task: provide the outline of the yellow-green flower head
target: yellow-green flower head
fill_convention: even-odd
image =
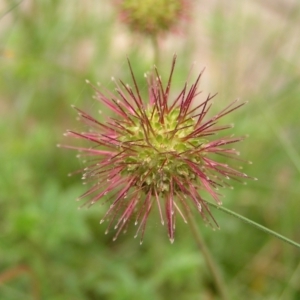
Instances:
[[[188,7],[187,0],[118,0],[121,19],[129,26],[131,30],[145,34],[155,36],[161,33],[167,32],[178,26],[181,21],[187,16]]]
[[[186,223],[186,214],[190,213],[190,208],[194,207],[207,223],[218,226],[203,197],[204,190],[221,206],[219,187],[230,186],[230,179],[247,178],[248,176],[225,163],[217,160],[218,155],[227,157],[228,160],[237,159],[238,152],[229,145],[240,141],[244,138],[223,135],[216,136],[227,129],[231,129],[231,125],[217,125],[219,119],[243,105],[234,102],[212,117],[207,117],[213,96],[209,96],[202,102],[193,103],[199,93],[197,90],[201,74],[189,88],[187,82],[175,97],[171,97],[171,86],[176,60],[174,55],[170,76],[165,87],[156,68],[146,78],[148,85],[148,98],[142,97],[130,64],[130,69],[133,81],[133,88],[120,80],[114,93],[95,88],[97,100],[104,104],[114,114],[102,122],[81,110],[77,109],[80,119],[88,125],[91,130],[84,132],[67,131],[66,135],[88,141],[88,147],[65,146],[63,147],[80,150],[82,157],[87,156],[87,166],[81,171],[83,180],[88,183],[93,183],[89,190],[78,198],[89,197],[87,204],[92,205],[99,201],[110,202],[110,207],[100,223],[108,221],[108,230],[113,226],[116,231],[114,240],[133,218],[142,241],[148,217],[154,205],[157,205],[162,225],[167,221],[169,239],[174,242],[175,226],[175,217],[178,213]]]

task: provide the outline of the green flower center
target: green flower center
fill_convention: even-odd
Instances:
[[[131,125],[126,124],[122,124],[126,130],[126,134],[120,138],[122,144],[120,149],[128,154],[124,161],[127,166],[123,171],[123,175],[129,175],[134,176],[139,179],[136,184],[141,187],[147,192],[151,189],[163,193],[169,191],[171,178],[175,176],[180,180],[189,181],[197,179],[195,173],[185,161],[187,159],[199,165],[202,162],[201,155],[190,155],[192,150],[199,149],[206,141],[202,138],[197,138],[189,137],[186,141],[184,138],[191,134],[195,130],[196,120],[189,118],[178,124],[180,109],[176,108],[164,115],[163,123],[160,119],[160,113],[155,109],[151,108],[146,111],[146,115],[149,121],[150,126],[142,123],[142,119],[132,119]],[[179,190],[179,186],[173,181],[173,186],[175,190]],[[148,129],[151,125],[152,130]]]

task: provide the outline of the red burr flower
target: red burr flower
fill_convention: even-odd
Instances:
[[[112,226],[116,231],[115,240],[119,234],[132,220],[137,227],[136,235],[140,234],[142,243],[148,217],[154,205],[157,205],[162,225],[166,222],[170,241],[174,242],[175,226],[175,217],[178,213],[186,223],[186,215],[193,206],[200,214],[204,221],[214,226],[218,226],[203,198],[203,191],[207,191],[216,202],[221,206],[219,187],[230,186],[228,179],[248,178],[248,176],[225,163],[216,160],[216,155],[226,156],[228,160],[238,160],[239,153],[230,145],[242,141],[243,137],[219,136],[219,133],[232,127],[232,125],[216,125],[220,119],[243,105],[235,101],[213,116],[208,116],[213,96],[208,95],[205,101],[194,103],[199,92],[197,91],[202,72],[189,88],[187,82],[177,96],[171,96],[171,85],[176,59],[175,55],[166,87],[162,82],[161,78],[156,68],[146,78],[148,85],[148,97],[142,97],[130,63],[129,66],[133,82],[133,89],[122,81],[116,82],[116,89],[114,93],[93,87],[96,91],[96,98],[111,111],[111,116],[102,121],[77,108],[80,119],[90,127],[90,131],[84,132],[67,131],[66,135],[87,141],[87,147],[61,146],[81,151],[80,157],[87,156],[87,165],[82,171],[84,181],[92,185],[79,199],[88,198],[87,204],[92,205],[99,201],[109,202],[110,206],[100,222],[108,221],[108,231]]]

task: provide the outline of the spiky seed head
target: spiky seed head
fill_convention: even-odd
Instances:
[[[144,1],[136,0],[117,0],[118,5],[117,6],[120,13],[121,20],[129,26],[131,30],[147,35],[156,36],[159,34],[167,32],[178,26],[182,20],[187,18],[189,6],[188,0],[142,0]]]
[[[140,232],[142,242],[148,216],[153,206],[157,205],[162,225],[167,221],[169,239],[173,242],[175,230],[175,216],[177,212],[186,223],[186,215],[194,206],[205,221],[213,226],[218,226],[203,198],[203,191],[208,192],[217,203],[221,205],[218,188],[223,186],[230,187],[229,179],[248,178],[248,176],[225,163],[217,161],[214,154],[225,156],[230,160],[239,160],[237,151],[229,145],[241,141],[244,137],[218,136],[221,131],[232,128],[232,125],[216,125],[220,118],[244,105],[235,101],[219,112],[211,117],[207,116],[214,96],[208,96],[204,101],[195,103],[198,93],[198,87],[202,72],[189,88],[187,82],[177,96],[171,96],[171,86],[176,60],[174,55],[170,75],[165,86],[156,68],[146,78],[148,86],[148,97],[142,97],[131,66],[129,62],[133,85],[133,89],[122,81],[116,82],[116,89],[114,93],[93,87],[96,92],[96,98],[111,111],[112,116],[101,122],[87,113],[77,108],[80,119],[88,125],[91,130],[84,132],[67,131],[67,135],[87,141],[88,147],[66,146],[62,147],[80,150],[80,157],[85,157],[87,166],[80,171],[85,183],[91,183],[90,189],[78,198],[88,197],[87,205],[91,205],[103,199],[111,203],[107,212],[100,222],[109,221],[107,231],[112,227],[116,230],[115,239],[131,220],[138,226],[137,236]]]

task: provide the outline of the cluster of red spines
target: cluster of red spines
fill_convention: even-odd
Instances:
[[[164,211],[167,221],[169,238],[173,243],[175,228],[175,212],[179,213],[186,223],[185,213],[189,213],[190,207],[189,201],[193,203],[205,221],[212,222],[218,227],[206,203],[200,194],[201,190],[206,190],[218,204],[221,204],[216,188],[223,186],[231,186],[222,179],[230,179],[247,178],[247,175],[230,167],[226,164],[218,162],[208,157],[211,153],[223,155],[237,160],[238,151],[223,146],[240,141],[244,138],[228,136],[209,141],[210,137],[222,130],[231,128],[231,125],[216,126],[217,121],[224,116],[245,104],[243,103],[236,105],[237,100],[212,117],[207,119],[207,114],[211,106],[211,100],[215,95],[207,97],[205,101],[193,107],[193,102],[198,94],[197,90],[202,72],[190,88],[185,84],[182,90],[174,100],[170,101],[170,91],[176,56],[174,56],[171,71],[166,87],[164,87],[156,68],[152,74],[147,77],[149,98],[147,104],[142,98],[130,64],[129,65],[134,85],[134,90],[128,85],[121,81],[116,84],[116,94],[106,91],[105,94],[95,87],[97,100],[106,105],[116,116],[107,118],[105,122],[101,122],[76,107],[80,117],[93,131],[80,133],[72,131],[67,131],[66,135],[89,141],[92,146],[85,148],[73,146],[62,146],[66,148],[76,149],[81,152],[80,156],[89,157],[89,166],[77,172],[82,172],[85,183],[93,181],[92,187],[78,198],[90,197],[87,204],[92,205],[104,197],[106,202],[112,203],[100,223],[109,220],[108,231],[113,225],[116,230],[115,240],[128,223],[130,219],[136,216],[135,224],[138,225],[137,234],[141,232],[141,241],[142,241],[148,217],[154,202],[157,204],[162,224],[164,224],[163,203],[165,207]],[[145,186],[141,174],[124,172],[128,166],[127,159],[137,154],[138,149],[147,147],[155,152],[159,150],[151,144],[150,136],[157,134],[150,121],[155,112],[159,115],[159,123],[164,124],[166,117],[175,109],[179,109],[176,126],[171,133],[171,137],[191,126],[187,124],[187,120],[195,120],[192,130],[181,139],[181,143],[187,143],[196,138],[204,138],[207,142],[200,147],[196,147],[180,153],[173,151],[166,152],[172,159],[184,162],[197,179],[184,179],[176,173],[170,175],[168,191],[162,192],[153,185]],[[144,143],[135,139],[134,133],[129,131],[130,125],[140,124],[143,131]],[[201,167],[190,158],[195,156],[201,157],[202,161]],[[122,141],[122,136],[132,136],[132,140],[126,142]],[[155,170],[150,169],[144,178]],[[163,168],[164,162],[158,169],[159,173]]]

